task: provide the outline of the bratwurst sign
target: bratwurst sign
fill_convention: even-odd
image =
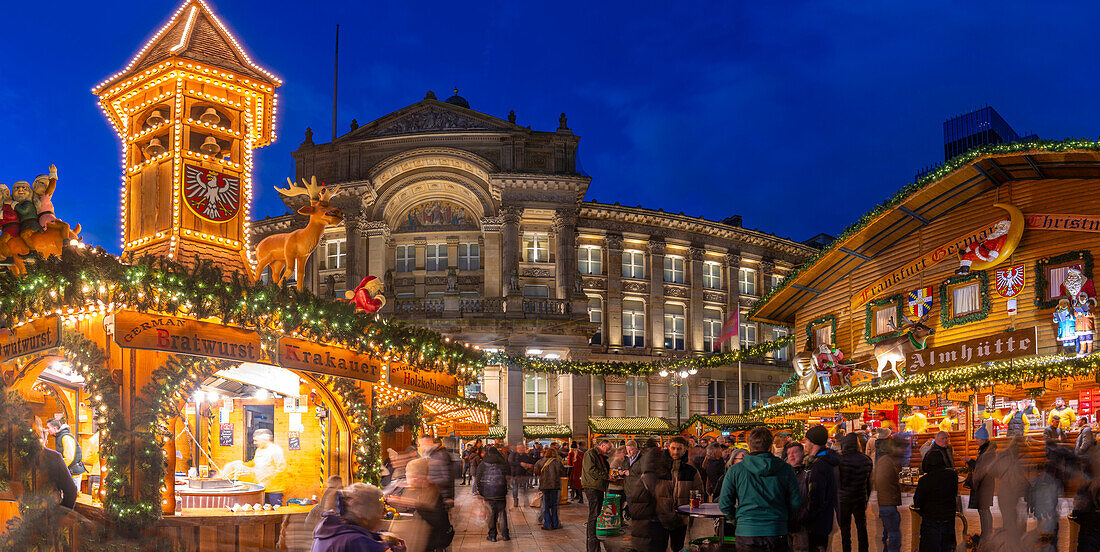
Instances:
[[[114,339],[120,347],[160,351],[246,362],[267,362],[258,333],[218,324],[163,315],[147,314],[128,311],[121,311],[114,314]]]
[[[938,346],[916,351],[910,354],[906,361],[905,371],[909,374],[925,373],[945,368],[982,363],[1037,354],[1037,331],[1035,327],[1000,333],[948,345]]]

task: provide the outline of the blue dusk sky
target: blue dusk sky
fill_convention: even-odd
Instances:
[[[503,118],[514,109],[520,124],[553,131],[561,111],[580,140],[580,161],[593,180],[587,198],[716,219],[740,213],[746,226],[801,240],[822,232],[835,234],[914,177],[916,169],[943,160],[942,123],[948,117],[992,104],[1019,133],[1056,139],[1100,136],[1095,23],[1100,20],[1100,3],[928,2],[436,2],[307,2],[284,0],[213,0],[212,7],[259,63],[282,78],[277,142],[259,151],[255,219],[285,212],[272,187],[284,183],[305,128],[312,125],[317,143],[330,139],[333,32],[341,24],[339,130],[345,132],[353,117],[363,124],[422,99],[428,89],[445,99],[456,86],[474,109]],[[59,217],[83,224],[85,240],[119,250],[120,146],[89,88],[119,70],[179,5],[173,1],[72,1],[6,3],[0,46],[0,183],[31,179],[55,162],[61,175],[55,202]]]

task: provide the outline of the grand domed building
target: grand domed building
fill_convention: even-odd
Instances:
[[[419,102],[350,130],[330,143],[315,143],[309,130],[294,155],[297,179],[313,177],[344,190],[333,200],[345,215],[342,226],[328,228],[306,270],[308,288],[323,296],[341,296],[370,274],[384,282],[387,302],[382,311],[490,350],[549,359],[648,360],[726,350],[786,336],[789,329],[742,320],[738,339],[719,344],[721,328],[735,308],[741,313],[814,252],[814,247],[741,226],[739,216],[718,222],[650,209],[586,201],[590,180],[576,160],[579,140],[562,113],[555,131],[539,131],[517,124],[514,112],[502,119],[476,110],[457,92],[442,102],[431,91]],[[585,436],[589,417],[656,417],[685,421],[693,414],[734,414],[768,399],[790,377],[787,349],[737,365],[701,371],[683,381],[657,376],[604,376],[538,373],[515,366],[491,366],[467,393],[481,393],[499,405],[509,441],[519,440],[525,426],[554,424],[572,427],[575,438]],[[253,244],[267,234],[305,225],[305,218],[294,213],[301,198],[284,197],[289,213],[254,222]]]

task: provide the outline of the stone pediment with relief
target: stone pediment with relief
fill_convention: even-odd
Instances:
[[[429,105],[424,108],[415,110],[405,114],[396,114],[391,118],[384,118],[371,125],[374,128],[365,128],[363,133],[356,133],[358,137],[376,137],[429,132],[476,130],[513,130],[507,125],[494,125],[491,121],[473,117],[442,107],[434,105]]]

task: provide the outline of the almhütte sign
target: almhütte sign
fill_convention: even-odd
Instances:
[[[905,370],[907,374],[919,374],[952,367],[977,364],[1038,354],[1037,345],[1037,331],[1035,327],[1024,329],[1004,332],[947,345],[932,347],[913,352],[906,360]]]

